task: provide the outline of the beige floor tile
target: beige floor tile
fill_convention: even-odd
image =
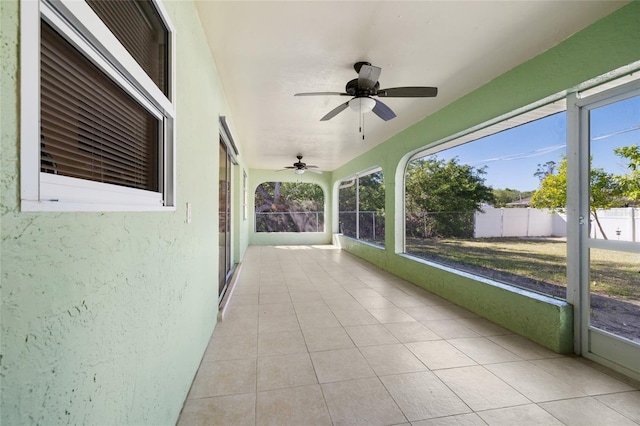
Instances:
[[[194,380],[188,399],[203,398],[217,396],[238,394],[251,393],[256,391],[256,359],[243,359],[239,360],[219,361],[206,363],[202,363]]]
[[[293,304],[289,302],[285,303],[281,303],[265,304],[259,305],[259,317],[271,316],[280,315],[291,315],[295,314],[295,310]]]
[[[320,298],[319,300],[302,302],[293,302],[296,314],[326,313],[330,313],[332,312],[328,305]]]
[[[405,343],[426,341],[435,340],[441,340],[439,336],[422,324],[414,321],[415,322],[394,323],[384,324],[385,328],[391,332],[400,342]]]
[[[436,320],[420,321],[426,326],[444,339],[475,337],[479,337],[479,334],[455,320],[446,319],[444,320]]]
[[[409,295],[403,294],[405,295],[383,295],[396,306],[400,308],[411,307],[418,307],[425,306],[424,303],[417,298]]]
[[[427,370],[426,366],[419,360],[402,344],[395,344],[393,345],[371,346],[360,348],[360,351],[378,376],[406,373],[425,371]]]
[[[298,317],[294,314],[286,314],[282,315],[262,316],[259,323],[259,333],[270,333],[286,331],[293,331],[300,330],[300,326],[298,322]]]
[[[591,367],[588,366],[573,358],[566,357],[562,358],[532,361],[535,365],[546,371],[550,374],[589,395],[594,395],[634,390],[632,387]]]
[[[230,304],[225,313],[224,320],[226,320],[231,316],[241,317],[248,316],[254,316],[258,314],[260,309],[259,305],[242,305],[238,306]]]
[[[380,377],[380,379],[409,421],[413,421],[453,415],[472,412],[468,406],[459,398],[436,376],[431,371]]]
[[[386,283],[368,283],[369,287],[384,297],[390,300],[393,298],[407,298],[406,302],[409,303],[408,299],[412,299],[411,297],[401,290],[394,286],[390,284]]]
[[[369,325],[345,327],[346,331],[357,346],[369,346],[400,343],[382,324],[377,324],[375,325]]]
[[[259,293],[260,295],[265,294],[282,294],[280,293],[288,294],[288,289],[286,285],[281,283],[277,284],[269,285],[264,284],[260,285],[259,289]]]
[[[325,302],[335,314],[336,311],[362,310],[365,309],[358,301],[348,294],[346,296],[338,297],[332,297],[324,298]]]
[[[268,304],[272,304],[287,303],[291,302],[290,296],[286,293],[263,293],[259,295],[259,305]]]
[[[297,315],[300,326],[302,330],[308,330],[312,329],[323,328],[340,327],[341,325],[333,313],[329,310],[325,312],[311,313],[298,313]]]
[[[253,305],[257,305],[259,300],[258,294],[234,294],[230,303],[232,306]]]
[[[326,301],[334,299],[348,299],[350,298],[354,300],[350,294],[343,288],[338,284],[327,286],[317,289],[322,295],[323,299]]]
[[[406,422],[406,419],[387,391],[377,378],[369,378],[367,379],[353,380],[342,382],[322,384],[322,388],[331,417],[335,426],[346,425],[391,425]]]
[[[476,362],[471,359],[446,341],[442,340],[408,343],[406,345],[430,370],[476,365]]]
[[[257,365],[257,390],[259,391],[306,385],[314,384],[318,384],[315,372],[308,353],[302,354],[293,354],[258,358]]]
[[[257,340],[255,335],[239,335],[235,336],[215,336],[211,339],[202,361],[206,362],[247,358],[255,358],[257,355]]]
[[[503,381],[481,366],[473,366],[441,370],[434,372],[444,383],[474,411],[493,409],[526,404],[531,402]]]
[[[374,372],[370,367],[358,349],[354,348],[350,349],[343,349],[319,352],[314,352],[310,354],[318,379],[320,383],[334,382],[375,376]]]
[[[484,364],[505,362],[514,361],[520,361],[521,358],[497,344],[483,337],[476,338],[451,339],[447,341],[479,364]]]
[[[340,349],[354,348],[355,346],[351,339],[342,327],[333,327],[331,328],[323,328],[307,329],[303,331],[304,338],[309,352],[325,351],[329,350]]]
[[[595,397],[597,400],[611,408],[640,424],[640,391],[634,391],[632,392],[616,393],[612,394],[602,395]]]
[[[250,394],[234,395],[208,398],[194,399],[186,401],[180,417],[177,426],[224,426],[228,425],[249,426],[255,425],[255,414],[256,396],[254,392]]]
[[[258,356],[269,356],[302,353],[307,353],[307,347],[301,331],[286,331],[284,332],[268,333],[258,334]]]
[[[498,344],[522,358],[526,360],[554,358],[563,357],[563,355],[553,352],[519,335],[512,334],[512,335],[489,336],[488,339]]]
[[[486,426],[486,423],[476,414],[470,413],[472,414],[465,414],[447,417],[443,417],[434,419],[424,420],[416,422],[412,422],[412,426]],[[509,424],[504,426],[510,426]]]
[[[415,319],[419,321],[427,321],[436,320],[453,319],[452,315],[439,309],[441,307],[433,305],[434,306],[423,306],[403,308],[405,312]]]
[[[290,287],[289,291],[291,299],[294,303],[309,303],[314,302],[323,301],[322,295],[313,287],[310,289],[301,289],[299,288],[293,289]]]
[[[381,297],[381,294],[369,288],[352,288],[346,290],[357,300],[365,298],[377,298]]]
[[[256,424],[263,425],[283,426],[287,425],[296,426],[307,425],[312,426],[331,425],[331,420],[319,385],[307,386],[258,392],[257,397],[257,415]]]
[[[333,312],[343,327],[344,326],[351,326],[362,325],[379,324],[379,321],[366,310],[362,308],[358,309],[352,310],[334,310]]]
[[[562,426],[563,423],[535,404],[529,404],[520,406],[484,411],[477,413],[487,424],[496,426],[509,425],[527,426],[548,425],[550,426],[555,425]]]
[[[543,403],[539,404],[541,408],[547,411],[562,422],[568,426],[601,426],[606,425],[625,426],[638,425],[626,417],[603,404],[594,398],[590,397],[584,398],[572,399]]]
[[[585,394],[554,376],[537,367],[529,361],[516,362],[487,365],[485,367],[497,376],[534,402],[539,402],[570,398],[580,397],[585,396]]]
[[[337,276],[333,277],[343,288],[347,290],[364,289],[368,289],[368,287],[362,282],[352,275],[343,277]]]
[[[486,337],[487,336],[505,335],[514,334],[514,333],[492,322],[482,318],[463,318],[461,319],[457,319],[457,321],[481,335]]]
[[[216,337],[246,335],[257,335],[258,331],[258,312],[255,312],[255,315],[245,316],[238,318],[233,318],[231,313],[228,314],[226,318],[217,324],[213,334]]]
[[[383,297],[372,297],[368,298],[358,299],[358,302],[366,309],[394,308],[395,306],[392,302],[387,299]]]
[[[368,311],[381,323],[390,323],[411,322],[415,321],[415,319],[400,309],[400,308],[395,307],[391,308],[371,309]]]
[[[236,285],[235,289],[233,291],[235,296],[236,295],[255,295],[259,294],[259,285],[255,284],[249,284],[245,285]]]

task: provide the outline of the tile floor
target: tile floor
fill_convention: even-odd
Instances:
[[[558,355],[442,299],[331,246],[249,247],[225,319],[217,324],[177,425],[471,425],[640,425],[640,393],[635,382],[607,374],[584,359]]]

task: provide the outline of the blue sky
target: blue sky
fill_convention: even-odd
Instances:
[[[534,176],[539,164],[554,160],[557,164],[566,152],[566,114],[563,112],[441,152],[436,154],[438,158],[447,160],[457,156],[460,163],[472,165],[477,168],[486,166],[485,183],[496,189],[512,188],[521,191],[535,190],[539,184],[538,178]],[[593,158],[592,166],[605,168],[608,172],[618,174],[626,173],[626,165],[612,152],[615,147],[640,144],[640,96],[595,110],[591,114],[591,151]]]

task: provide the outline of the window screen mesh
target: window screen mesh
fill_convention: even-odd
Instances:
[[[119,1],[87,0],[88,4],[162,91],[168,97],[167,74],[168,55],[167,48],[168,33],[156,9],[150,1]]]
[[[41,172],[56,174],[158,192],[158,143],[159,121],[91,63],[46,23],[41,22]]]

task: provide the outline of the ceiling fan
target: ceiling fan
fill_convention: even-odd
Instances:
[[[318,174],[322,174],[322,171],[317,170],[313,170],[319,167],[318,166],[312,165],[308,165],[302,161],[303,155],[297,155],[298,162],[293,163],[293,166],[287,166],[280,171],[289,169],[293,169],[295,174],[302,174],[307,171]]]
[[[323,92],[297,93],[293,96],[320,96],[325,95],[352,96],[353,98],[347,102],[338,106],[322,117],[320,121],[327,121],[334,117],[348,107],[350,107],[354,110],[363,113],[371,111],[385,121],[387,121],[397,116],[389,107],[379,100],[371,98],[372,96],[383,97],[433,97],[437,96],[438,89],[435,87],[401,87],[381,89],[378,80],[381,73],[381,67],[372,66],[369,62],[358,62],[354,64],[354,68],[359,77],[348,82],[345,89],[346,93],[338,92]]]

